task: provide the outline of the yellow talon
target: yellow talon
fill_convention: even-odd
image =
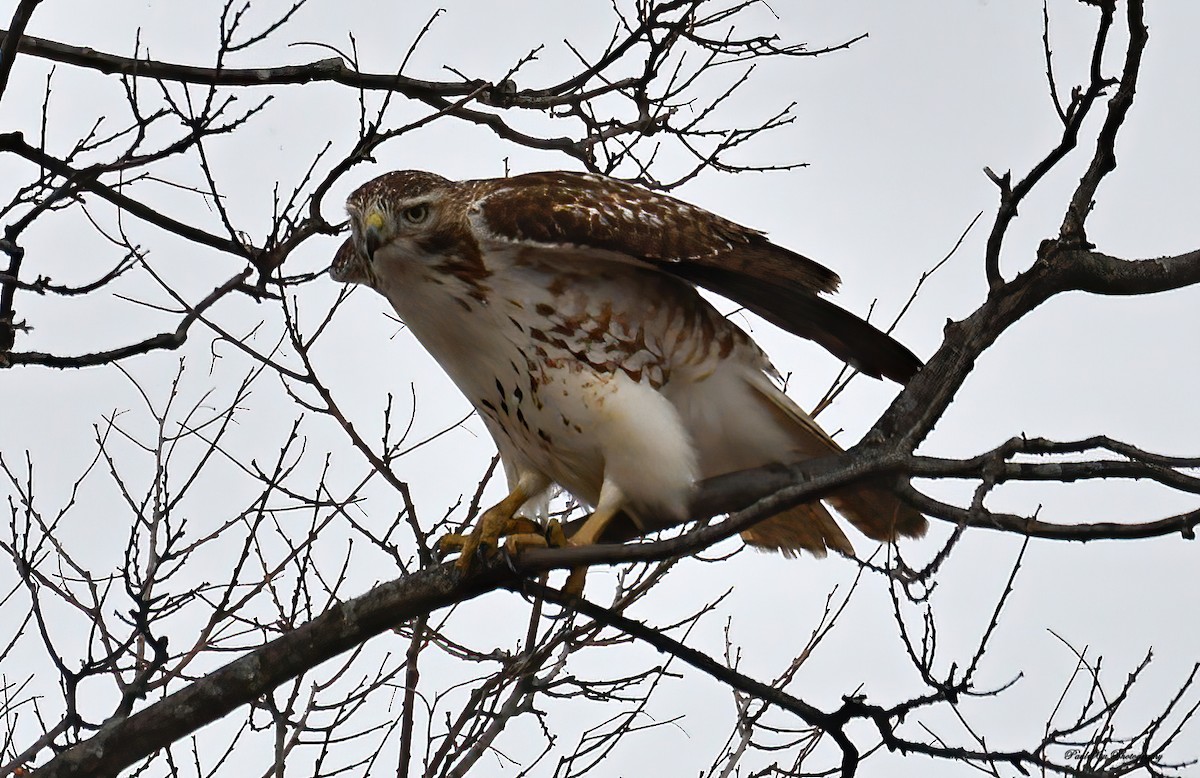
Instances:
[[[550,519],[545,529],[545,536],[550,547],[555,548],[560,548],[568,545],[568,540],[566,536],[561,523],[556,519]]]
[[[545,488],[546,484],[537,479],[528,482],[519,482],[512,492],[499,503],[484,512],[473,531],[469,535],[449,534],[439,540],[437,546],[439,553],[444,554],[457,550],[460,555],[456,563],[457,569],[468,571],[479,548],[496,549],[500,537],[541,532],[540,525],[529,519],[514,515],[532,495]]]
[[[464,571],[469,569],[479,549],[495,549],[498,545],[499,538],[507,535],[522,534],[523,530],[527,531],[529,522],[525,519],[518,519],[500,509],[502,505],[486,511],[473,531],[463,539],[460,548],[460,555],[456,563],[457,568]]]
[[[547,540],[542,534],[534,532],[535,533],[520,533],[508,535],[505,541],[504,546],[505,552],[511,556],[515,556],[525,549],[531,547],[544,548],[550,545]]]
[[[467,536],[459,533],[449,533],[438,539],[435,545],[435,554],[439,560],[443,559],[448,555],[460,551],[467,541]]]

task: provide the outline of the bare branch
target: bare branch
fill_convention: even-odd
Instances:
[[[36,7],[40,4],[41,0],[20,0],[9,23],[9,28],[0,39],[0,101],[3,98],[24,31]]]

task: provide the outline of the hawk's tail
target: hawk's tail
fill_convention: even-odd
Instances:
[[[748,544],[792,556],[802,550],[822,557],[831,549],[847,555],[854,553],[850,541],[829,513],[820,503],[815,502],[794,507],[763,521],[741,534]],[[879,541],[892,541],[900,537],[919,537],[927,530],[927,520],[919,512],[902,502],[889,491],[869,485],[855,485],[827,495],[825,500],[867,537]],[[794,454],[798,460],[840,453],[842,448],[786,395],[762,376],[760,381],[752,381],[756,395],[781,428],[788,430],[794,443]]]

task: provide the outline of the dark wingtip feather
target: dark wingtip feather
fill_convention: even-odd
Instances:
[[[737,274],[738,276],[776,286],[780,285],[812,294],[836,292],[841,282],[839,276],[832,270],[802,255],[772,243],[761,235],[755,234],[747,238],[747,243],[717,257],[688,259],[685,263],[708,266],[715,270]]]
[[[670,269],[675,273],[739,303],[774,324],[795,334],[812,340],[865,374],[878,378],[886,377],[904,385],[923,365],[922,361],[900,343],[862,319],[784,278],[769,280],[717,267],[683,264]]]

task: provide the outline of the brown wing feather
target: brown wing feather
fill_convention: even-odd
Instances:
[[[791,285],[784,279],[768,282],[717,267],[680,267],[676,274],[690,281],[722,294],[779,327],[816,342],[835,356],[868,375],[878,378],[886,377],[904,385],[922,366],[922,362],[907,348],[869,323],[829,301]]]
[[[820,264],[769,242],[761,232],[742,226],[670,196],[597,175],[554,171],[534,173],[492,181],[492,191],[481,197],[480,212],[489,228],[501,237],[516,240],[589,246],[626,254],[673,273],[678,266],[715,266],[768,280],[783,279],[812,293],[835,291],[839,283],[838,275]]]
[[[602,176],[557,171],[525,174],[516,177],[477,183],[480,197],[476,212],[493,236],[505,240],[586,246],[619,253],[700,285],[734,301],[792,333],[812,340],[869,375],[906,382],[923,364],[907,348],[858,317],[817,296],[821,293],[835,291],[840,281],[835,273],[814,261],[770,242],[761,232],[737,224],[672,197]]]

